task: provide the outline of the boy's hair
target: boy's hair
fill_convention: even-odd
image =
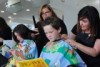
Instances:
[[[57,18],[53,17],[49,17],[42,22],[42,27],[47,26],[45,25],[50,25],[57,30],[61,27],[60,20]]]

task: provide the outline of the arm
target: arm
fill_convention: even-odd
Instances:
[[[85,46],[84,45],[74,41],[75,40],[67,40],[67,41],[71,46],[75,47],[86,54],[91,56],[94,57],[95,57],[100,54],[100,39],[97,39],[95,43],[93,48]]]
[[[31,41],[29,42],[29,46],[25,55],[26,57],[26,59],[31,59],[39,57],[38,56],[37,48],[35,42]]]
[[[76,47],[83,52],[93,57],[96,57],[99,53],[100,55],[100,39],[97,39],[93,48],[88,47],[80,44],[77,44]]]
[[[100,55],[100,39],[98,39],[96,40],[93,48],[85,46],[84,45],[74,41],[76,39],[77,33],[76,28],[77,30],[77,26],[76,25],[72,28],[71,32],[72,30],[71,36],[70,34],[70,39],[73,39],[71,40],[67,39],[66,41],[72,46],[75,47],[86,54],[91,56],[94,57],[98,55],[99,53]]]
[[[18,58],[20,56],[22,59],[26,59],[24,55],[22,50],[18,51],[19,50],[15,50],[15,54]]]
[[[74,26],[71,31],[71,32],[68,36],[69,39],[71,39],[75,40],[77,35],[77,25],[74,25]]]
[[[68,36],[68,40],[69,39],[75,40],[76,39],[76,35],[71,32]]]

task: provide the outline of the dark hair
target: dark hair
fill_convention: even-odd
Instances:
[[[12,31],[8,24],[6,22],[4,18],[0,17],[0,37],[4,39],[5,40],[13,39],[12,38]]]
[[[12,30],[11,29],[6,22],[4,18],[0,17],[0,37],[4,39],[5,40],[11,40],[12,38]],[[0,42],[0,46],[3,45],[3,42]]]
[[[53,10],[51,6],[47,4],[46,4],[42,6],[40,10],[40,16],[39,14],[40,18],[40,21],[43,21],[42,15],[42,11],[45,7],[46,8],[52,13],[52,16],[58,18],[56,14]]]
[[[80,32],[82,32],[79,22],[81,20],[85,18],[87,18],[89,20],[90,24],[90,32],[91,36],[97,35],[98,31],[99,33],[100,20],[99,13],[97,9],[95,7],[91,6],[86,6],[84,7],[80,10],[78,14],[78,19],[77,30],[78,34]]]
[[[50,25],[57,30],[61,27],[60,20],[58,18],[52,17],[48,17],[47,19],[42,22],[42,25],[43,27],[47,25]]]
[[[0,17],[0,30],[4,29],[9,28],[9,27],[6,22],[4,18]]]
[[[24,39],[32,39],[31,34],[32,33],[34,33],[34,31],[33,31],[28,28],[23,24],[20,24],[16,26],[13,31],[13,39],[17,42],[19,42],[16,37],[14,33],[16,32],[17,33]]]

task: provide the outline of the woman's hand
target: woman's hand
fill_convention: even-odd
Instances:
[[[16,50],[12,49],[9,51],[11,55],[15,55],[15,51]]]
[[[76,48],[83,52],[84,53],[93,57],[95,57],[100,54],[100,39],[97,39],[94,45],[94,47],[89,47],[82,44],[74,41],[74,40],[67,39],[66,42],[70,44],[70,45],[76,49]]]
[[[67,38],[67,34],[61,34],[61,39],[62,39],[66,40]]]
[[[21,53],[19,52],[21,51],[15,50],[15,55],[19,57]]]
[[[73,40],[69,39],[67,39],[66,42],[70,44],[73,48],[77,48],[77,46],[79,43]]]

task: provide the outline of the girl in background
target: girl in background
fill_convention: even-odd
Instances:
[[[19,56],[23,59],[33,59],[38,57],[37,48],[35,42],[33,41],[31,36],[32,32],[32,31],[28,29],[25,25],[21,24],[20,24],[16,26],[13,31],[13,38],[17,44],[16,47],[17,45],[17,49],[15,51],[15,55],[19,57]],[[34,32],[33,31],[33,33],[34,33]]]

